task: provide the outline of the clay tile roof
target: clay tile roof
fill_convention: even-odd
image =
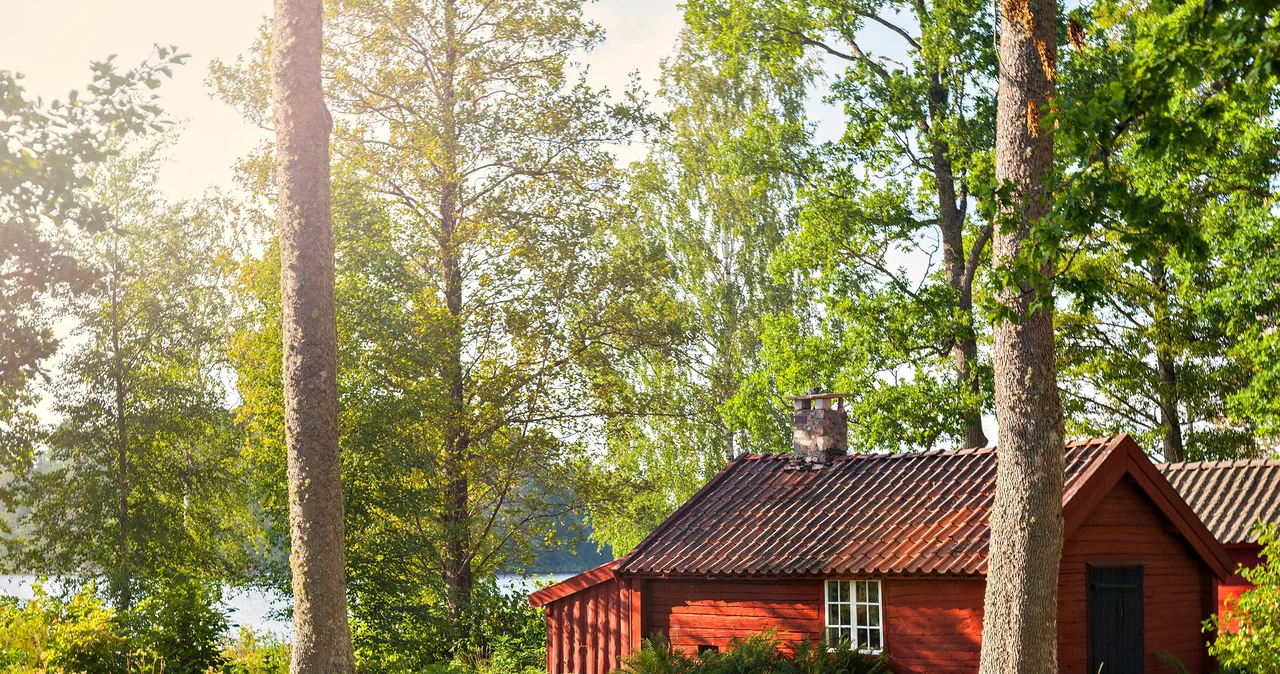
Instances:
[[[985,574],[989,536],[987,522],[995,491],[996,455],[993,448],[891,455],[856,455],[839,458],[818,470],[800,469],[790,456],[741,455],[621,561],[615,570],[622,574],[761,575],[872,573]],[[1071,496],[1116,445],[1116,437],[1069,443],[1066,447],[1066,494]]]
[[[1259,520],[1267,522],[1280,522],[1280,460],[1254,460],[1184,462],[1157,464],[1158,468],[1205,524],[1219,542],[1225,545],[1257,542],[1252,529]]]

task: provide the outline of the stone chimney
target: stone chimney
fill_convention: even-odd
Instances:
[[[851,394],[841,393],[821,393],[819,388],[813,388],[808,394],[790,398],[794,405],[793,446],[796,458],[810,464],[827,463],[833,459],[847,454],[847,414],[844,408],[844,400]]]

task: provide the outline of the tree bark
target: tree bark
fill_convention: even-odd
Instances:
[[[990,522],[990,541],[980,671],[984,674],[1028,674],[1057,672],[1056,633],[1057,587],[1063,535],[1064,421],[1056,380],[1053,316],[1043,279],[1019,278],[1020,287],[1005,291],[1000,300],[1016,318],[997,321],[994,327],[995,398],[999,432],[997,486]],[[1053,158],[1053,130],[1041,125],[1041,112],[1056,93],[1056,0],[1001,0],[999,88],[996,127],[996,182],[1013,186],[1012,202],[1000,206],[993,249],[996,268],[1005,270],[1027,245],[1032,227],[1047,215],[1049,207],[1047,180],[1051,177]],[[1029,274],[1052,274],[1052,260]]]
[[[978,351],[976,337],[973,330],[972,275],[967,273],[967,257],[964,249],[963,234],[965,217],[958,206],[954,172],[951,160],[949,142],[935,138],[931,144],[938,210],[938,222],[943,246],[945,274],[948,282],[957,293],[957,307],[964,321],[954,338],[952,349],[953,359],[958,381],[968,390],[975,400],[979,399],[981,385],[976,368]],[[930,128],[935,131],[942,126],[949,102],[949,93],[938,74],[932,76],[929,101]],[[986,447],[988,440],[982,428],[981,409],[972,409],[967,422],[964,448]]]
[[[129,474],[124,357],[120,337],[120,289],[121,273],[117,243],[113,240],[113,268],[109,282],[111,286],[111,307],[110,311],[115,407],[116,457],[116,475],[118,495],[117,511],[118,529],[118,565],[114,591],[117,610],[126,611],[132,606],[132,577],[130,554],[130,541]]]
[[[347,615],[342,492],[337,420],[336,331],[334,290],[335,246],[330,210],[329,140],[332,121],[324,102],[321,77],[322,33],[322,0],[275,0],[271,60],[271,90],[275,125],[283,322],[283,367],[294,605],[291,671],[297,674],[354,673],[353,653]]]
[[[1156,293],[1154,330],[1156,343],[1157,385],[1157,396],[1164,436],[1162,446],[1162,452],[1166,461],[1176,462],[1185,460],[1185,450],[1179,413],[1180,401],[1176,363],[1173,347],[1169,344],[1170,322],[1168,303],[1168,282],[1164,259],[1158,255],[1152,262],[1151,277]]]

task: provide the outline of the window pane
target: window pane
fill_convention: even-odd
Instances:
[[[842,581],[838,583],[840,588],[840,600],[844,602],[850,602],[850,583],[847,581]]]
[[[863,581],[855,581],[857,595],[856,600],[859,602],[867,602],[867,583]]]
[[[873,603],[878,603],[880,599],[879,597],[880,591],[880,581],[872,581],[868,583],[868,591],[869,601]]]
[[[837,601],[839,597],[839,581],[827,581],[827,601]]]
[[[857,632],[857,640],[856,644],[858,648],[866,648],[869,644],[869,630],[863,629],[859,629]]]
[[[868,648],[879,650],[882,646],[881,641],[881,632],[879,629],[869,630]]]
[[[828,625],[838,625],[839,620],[837,604],[831,603],[827,606],[828,614],[827,621]]]
[[[868,607],[864,605],[857,605],[857,621],[856,625],[860,627],[864,627],[869,625],[868,618]]]
[[[840,638],[840,632],[839,628],[833,627],[829,627],[827,631],[828,637],[827,635],[828,640],[834,644],[839,642]]]
[[[870,605],[867,610],[868,614],[867,625],[871,627],[880,627],[880,607],[877,605]]]
[[[843,626],[851,625],[850,606],[848,605],[841,605],[839,608],[839,624]]]

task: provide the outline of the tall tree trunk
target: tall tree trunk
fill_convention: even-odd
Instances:
[[[120,271],[117,244],[113,240],[114,269],[111,276],[111,307],[110,311],[115,407],[116,459],[116,476],[118,495],[117,511],[118,529],[118,565],[114,591],[117,610],[128,610],[132,603],[132,593],[130,547],[129,473],[124,360],[121,350],[120,331]]]
[[[330,210],[329,141],[332,121],[324,102],[321,77],[322,33],[322,0],[275,0],[271,60],[271,90],[275,121],[283,325],[283,366],[294,604],[291,667],[295,674],[352,673],[354,665],[346,602],[343,508],[337,423],[336,334],[334,288],[335,246]]]
[[[1162,449],[1165,460],[1175,462],[1185,460],[1185,450],[1179,411],[1180,399],[1174,349],[1169,343],[1171,331],[1168,303],[1168,279],[1163,257],[1158,255],[1152,262],[1151,279],[1158,295],[1155,304],[1154,328],[1156,344],[1156,358],[1158,382],[1157,395],[1164,435]]]
[[[1057,587],[1063,535],[1064,421],[1056,380],[1053,314],[1039,279],[1020,278],[1021,292],[1016,287],[1005,291],[999,299],[1017,318],[997,321],[994,327],[995,398],[999,432],[997,486],[990,522],[990,539],[980,671],[984,674],[1029,674],[1057,672],[1056,639]],[[1007,267],[1028,242],[1031,228],[1049,212],[1048,180],[1051,176],[1053,160],[1053,130],[1041,125],[1041,112],[1056,93],[1056,0],[1001,0],[1002,16],[996,132],[996,180],[1013,186],[1012,203],[1000,206],[993,251],[996,267]],[[1038,272],[1047,275],[1053,271],[1049,261]]]
[[[958,380],[976,400],[982,391],[977,369],[977,340],[973,330],[972,275],[966,273],[967,257],[964,250],[963,234],[965,217],[958,206],[954,172],[948,142],[936,138],[931,142],[938,211],[938,222],[943,246],[945,274],[948,282],[957,292],[958,308],[964,319],[964,324],[955,336],[952,348],[953,360]],[[935,131],[942,127],[949,102],[949,94],[939,75],[935,73],[932,77],[929,100],[930,128]],[[981,409],[972,409],[968,418],[964,448],[985,447],[988,441],[982,427]]]
[[[450,318],[446,374],[450,407],[444,435],[444,476],[446,485],[444,523],[444,576],[448,617],[457,627],[471,603],[474,579],[471,565],[472,547],[470,527],[468,457],[470,441],[466,424],[466,395],[462,361],[463,323],[463,289],[458,205],[461,194],[461,180],[458,165],[460,151],[456,118],[456,99],[455,82],[458,53],[456,29],[456,4],[451,0],[445,0],[444,9],[445,62],[441,70],[441,109],[444,176],[439,205],[441,220],[438,244],[441,250],[446,305]]]

